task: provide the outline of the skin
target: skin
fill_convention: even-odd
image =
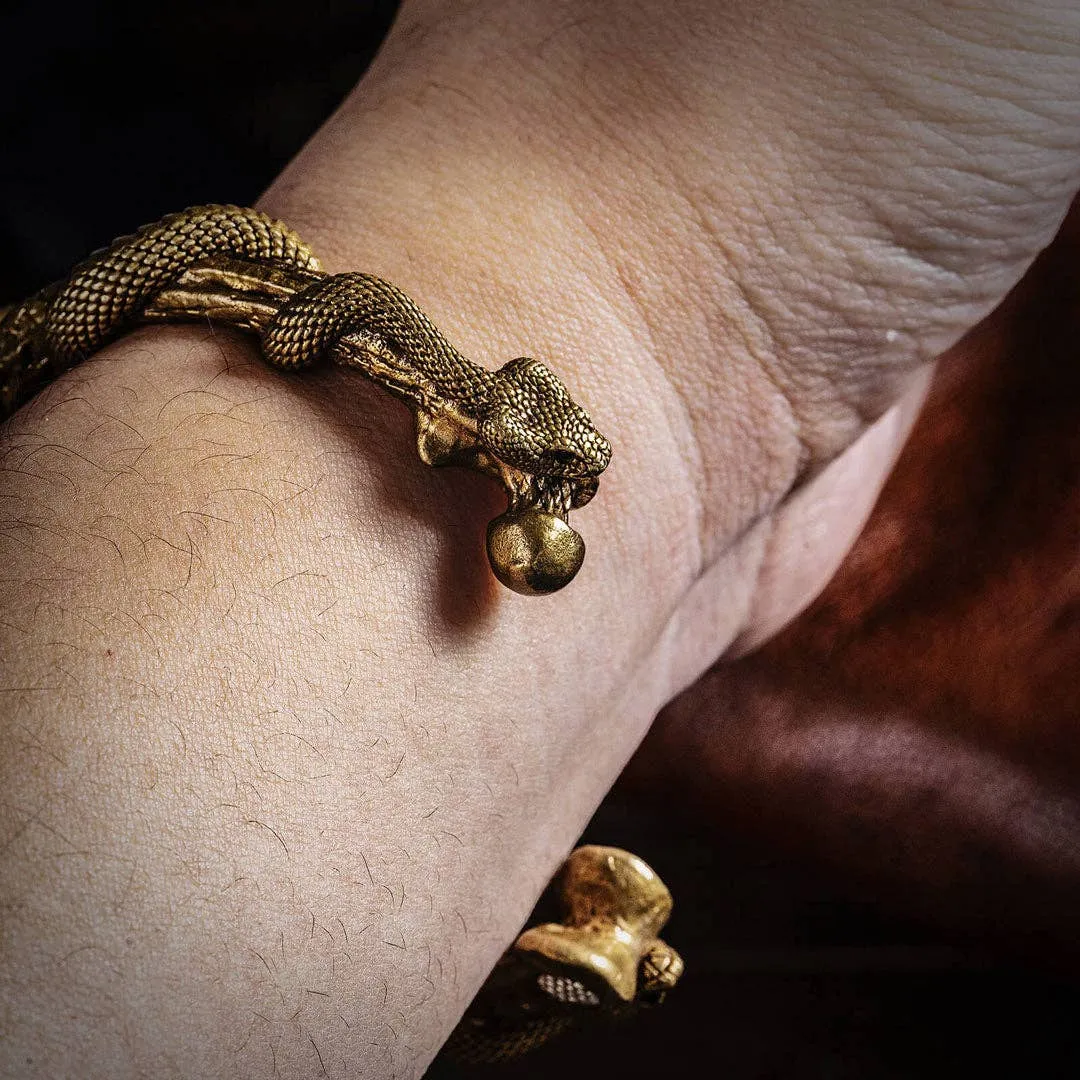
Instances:
[[[466,353],[490,366],[524,353],[549,361],[616,447],[598,498],[575,519],[590,546],[584,569],[568,591],[543,601],[507,595],[487,576],[482,531],[499,498],[481,477],[427,471],[413,458],[408,415],[368,385],[331,373],[291,380],[265,370],[239,338],[190,330],[139,332],[72,373],[13,419],[3,441],[3,685],[9,736],[0,759],[5,857],[0,1071],[28,1076],[419,1075],[660,708],[722,655],[767,641],[822,589],[858,532],[919,408],[933,358],[994,308],[1056,231],[1077,185],[1080,20],[1070,5],[764,4],[478,3],[461,8],[409,3],[369,76],[266,195],[262,205],[297,228],[332,271],[361,268],[404,287]]]

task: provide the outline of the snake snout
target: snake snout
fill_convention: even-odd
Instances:
[[[549,448],[542,456],[542,471],[554,476],[569,480],[575,480],[598,477],[608,466],[611,456],[611,449],[606,439],[593,429],[588,431],[586,438],[573,438],[560,446]]]
[[[592,467],[589,476],[598,476],[609,466],[612,455],[612,447],[606,438],[593,429],[590,445]]]

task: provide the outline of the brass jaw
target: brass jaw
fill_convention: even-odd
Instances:
[[[563,588],[576,575],[584,559],[585,547],[583,537],[567,523],[570,508],[586,504],[598,488],[597,479],[571,480],[533,475],[502,461],[480,443],[475,423],[469,418],[435,411],[426,405],[414,408],[418,455],[424,463],[435,467],[452,466],[468,467],[500,481],[507,495],[507,510],[488,524],[486,545],[489,562],[498,581],[522,595],[542,595]]]

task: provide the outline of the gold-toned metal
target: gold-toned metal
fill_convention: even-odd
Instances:
[[[515,951],[541,969],[559,973],[574,972],[574,978],[602,1001],[616,998],[626,1003],[636,998],[640,971],[643,991],[653,994],[673,986],[683,971],[681,958],[657,936],[670,917],[673,902],[669,891],[652,869],[639,857],[616,848],[589,846],[577,849],[563,866],[558,889],[565,908],[564,922],[539,925],[522,933],[514,945]]]
[[[640,1007],[659,1003],[678,982],[684,967],[681,956],[658,936],[672,910],[672,896],[662,881],[642,859],[618,848],[585,845],[572,853],[552,884],[563,919],[526,929],[502,958],[447,1043],[446,1054],[463,1064],[494,1064],[520,1056],[584,1019],[626,1017]]]
[[[584,560],[585,546],[582,537],[561,518],[554,514],[531,507],[523,510],[510,510],[489,523],[487,531],[487,549],[490,563],[498,579],[509,588],[522,594],[535,595],[553,592],[565,586],[577,572]]]
[[[298,370],[326,360],[363,374],[413,410],[418,454],[426,464],[467,466],[499,479],[507,492],[509,510],[489,530],[488,554],[495,575],[510,588],[529,595],[550,592],[567,585],[581,565],[585,544],[568,523],[569,512],[591,500],[612,453],[609,445],[555,374],[534,358],[515,358],[496,371],[480,367],[459,353],[403,291],[375,276],[353,273],[330,276],[322,271],[314,254],[288,227],[253,209],[206,205],[171,215],[89,257],[67,278],[0,312],[0,417],[11,413],[42,385],[137,324],[212,320],[258,335],[267,364],[285,370]]]

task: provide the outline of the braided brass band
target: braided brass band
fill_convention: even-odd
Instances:
[[[119,241],[79,264],[50,305],[45,327],[45,347],[57,357],[72,362],[99,349],[130,323],[147,302],[196,262],[223,252],[253,260],[272,259],[315,272],[320,267],[314,254],[293,231],[254,210],[230,206],[208,206],[174,214]]]

